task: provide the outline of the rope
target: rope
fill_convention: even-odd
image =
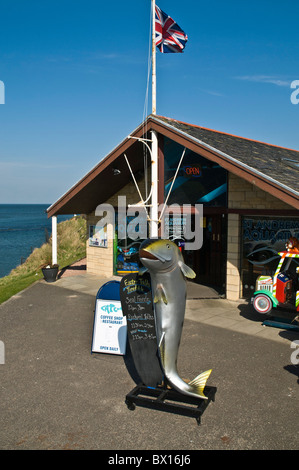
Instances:
[[[167,196],[165,202],[159,219],[158,222],[161,223],[164,213],[169,197],[173,187],[175,181],[183,159],[186,151],[186,148],[184,148],[182,155],[173,180]]]
[[[147,216],[148,219],[149,217],[147,210],[145,206],[145,203],[142,196],[132,170],[127,157],[125,153],[124,156],[126,160],[128,166],[133,180],[138,193],[141,200],[141,204],[145,211]]]

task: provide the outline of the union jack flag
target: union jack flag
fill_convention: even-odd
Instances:
[[[188,37],[185,33],[173,19],[165,13],[157,6],[155,8],[155,23],[156,41],[156,45],[162,53],[175,53],[182,52],[186,44]]]

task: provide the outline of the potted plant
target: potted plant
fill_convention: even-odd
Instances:
[[[50,262],[41,265],[42,272],[44,276],[45,281],[48,282],[55,282],[57,277],[59,266],[58,264],[53,264]]]

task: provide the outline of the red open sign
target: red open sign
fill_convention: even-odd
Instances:
[[[184,167],[184,170],[187,176],[200,177],[202,173],[201,167],[198,165],[189,165]]]

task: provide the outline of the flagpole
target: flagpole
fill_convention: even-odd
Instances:
[[[156,50],[155,31],[155,4],[155,0],[152,0],[152,114],[156,114]]]
[[[150,238],[158,238],[158,139],[156,131],[153,130],[151,131],[152,149],[151,175],[152,181],[152,188],[151,211],[150,234]],[[152,0],[152,114],[155,115],[156,113],[156,49],[155,26],[155,0]]]

